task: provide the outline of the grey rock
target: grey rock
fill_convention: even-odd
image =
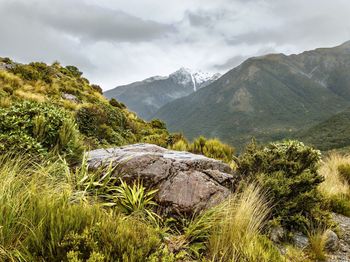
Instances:
[[[309,244],[309,240],[308,240],[307,236],[304,235],[304,234],[300,232],[296,232],[293,236],[293,242],[295,246],[301,249],[305,249]]]
[[[279,226],[275,226],[271,228],[269,235],[269,237],[273,242],[278,243],[282,241],[285,235],[285,229],[284,231],[283,227]]]
[[[340,233],[339,236],[339,248],[334,252],[330,254],[329,253],[329,257],[327,261],[331,262],[335,261],[342,262],[349,262],[350,260],[350,218],[342,215],[333,213],[333,220],[338,224]]]
[[[326,250],[330,252],[334,252],[338,250],[339,248],[339,239],[336,233],[331,230],[328,229],[325,233],[326,235],[326,241],[325,246]]]
[[[90,168],[96,169],[107,166],[111,163],[114,168],[114,173],[120,175],[124,181],[131,183],[140,179],[147,188],[158,189],[156,199],[162,212],[169,214],[177,214],[190,215],[218,204],[228,197],[239,181],[240,177],[226,164],[220,161],[187,152],[182,152],[165,149],[155,145],[147,144],[136,144],[115,148],[95,150],[88,152],[88,163]]]
[[[74,95],[66,93],[62,93],[62,98],[70,101],[75,103],[79,103],[80,102],[78,98]]]

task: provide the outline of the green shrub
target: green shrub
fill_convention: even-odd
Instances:
[[[41,80],[49,84],[53,83],[52,82],[52,78],[54,74],[54,72],[52,68],[44,63],[40,62],[34,62],[27,65],[20,64],[16,64],[15,66],[10,69],[10,71],[17,75],[19,75],[26,80],[31,81],[36,81]]]
[[[179,151],[187,151],[188,149],[188,145],[187,141],[183,140],[180,140],[178,141],[174,144],[172,145],[171,149]]]
[[[10,107],[0,109],[0,151],[5,152],[10,150],[18,152],[27,152],[33,154],[37,153],[39,155],[49,151],[56,151],[61,154],[63,154],[70,158],[78,157],[82,151],[82,146],[79,138],[79,134],[74,121],[71,116],[64,111],[54,106],[47,104],[42,104],[34,102],[24,102],[15,104]]]
[[[238,158],[238,170],[241,175],[248,179],[255,179],[263,189],[269,192],[271,201],[274,206],[272,213],[272,218],[276,218],[280,220],[282,225],[289,229],[305,230],[305,228],[309,222],[314,224],[321,223],[327,223],[327,213],[320,209],[322,200],[321,196],[317,191],[317,186],[323,181],[323,177],[318,174],[318,166],[320,159],[320,152],[309,147],[298,141],[288,141],[279,143],[271,143],[265,147],[257,146],[254,142],[247,147],[245,152]]]
[[[125,132],[125,117],[119,110],[113,109],[114,108],[109,106],[88,104],[83,106],[78,110],[76,114],[76,118],[79,128],[80,132],[89,137],[94,137],[98,139],[101,143],[116,145],[121,145],[125,143],[125,140],[122,136],[124,130]]]
[[[231,163],[233,160],[234,152],[235,152],[234,148],[228,145],[223,143],[218,139],[214,138],[215,139],[206,139],[205,137],[201,136],[197,138],[193,141],[193,142],[189,147],[189,151],[195,153],[204,155],[208,157],[216,159],[221,160],[227,163]]]
[[[350,164],[342,164],[340,165],[339,165],[337,169],[338,169],[338,172],[341,178],[349,184],[350,184]]]
[[[165,122],[162,121],[158,119],[153,119],[150,123],[153,128],[166,129],[166,125]]]
[[[93,84],[90,86],[96,91],[101,94],[103,94],[103,90],[102,89],[99,85]]]
[[[113,98],[112,97],[109,101],[109,104],[114,107],[116,107],[121,109],[125,109],[126,107],[124,103],[120,102]]]
[[[73,77],[79,78],[81,77],[83,73],[75,66],[74,66],[69,65],[65,67]]]

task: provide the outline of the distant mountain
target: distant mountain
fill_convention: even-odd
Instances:
[[[192,138],[201,134],[211,137],[218,137],[231,144],[239,146],[245,143],[253,136],[262,141],[275,140],[292,136],[300,130],[319,123],[350,106],[350,41],[333,48],[322,48],[295,55],[273,54],[248,59],[239,66],[233,69],[208,86],[188,96],[176,100],[160,108],[154,116],[165,121],[170,130],[183,132],[187,137]]]
[[[120,101],[125,103],[131,110],[135,112],[141,117],[149,120],[159,108],[168,103],[174,100],[188,95],[211,83],[220,77],[220,74],[212,74],[201,72],[202,71],[196,72],[186,68],[182,68],[168,76],[156,76],[148,78],[144,80],[126,85],[117,87],[111,90],[106,91],[104,94],[107,98],[115,98]]]
[[[350,108],[346,109],[346,110],[339,113],[316,125],[312,127],[297,134],[296,138],[303,141],[308,144],[310,144],[321,150],[325,150],[337,149],[346,147],[350,147]]]

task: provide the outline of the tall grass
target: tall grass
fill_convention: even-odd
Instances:
[[[309,242],[309,248],[311,255],[311,257],[317,261],[322,261],[326,260],[327,256],[325,248],[326,247],[327,237],[327,229],[323,228],[314,228],[316,229],[309,230],[308,234]]]
[[[334,153],[325,158],[319,170],[320,174],[325,178],[324,182],[320,184],[319,189],[322,194],[327,197],[330,197],[341,194],[349,194],[350,190],[349,184],[341,178],[338,171],[338,167],[345,164],[350,164],[350,156],[345,156],[338,154]]]
[[[348,170],[350,163],[350,156],[333,153],[326,158],[323,162],[319,170],[320,174],[324,176],[325,179],[323,183],[320,184],[318,189],[325,199],[325,203],[328,209],[332,210],[334,212],[342,214],[350,217],[350,186],[344,174],[341,174],[341,171]]]
[[[68,261],[68,256],[72,256],[73,261],[85,261],[94,257],[103,257],[105,261],[144,261],[158,246],[160,241],[156,230],[142,220],[126,216],[114,209],[103,208],[98,202],[90,201],[82,201],[81,197],[77,197],[75,185],[66,178],[68,166],[62,161],[52,161],[41,165],[32,163],[30,159],[9,155],[0,157],[0,261]]]
[[[278,252],[266,238],[261,235],[262,230],[270,211],[270,208],[264,197],[264,195],[259,188],[254,185],[250,185],[241,194],[234,194],[231,198],[218,208],[214,215],[218,218],[214,220],[213,227],[209,239],[209,245],[208,245],[210,256],[212,261],[257,261],[261,262],[266,261],[282,261]]]

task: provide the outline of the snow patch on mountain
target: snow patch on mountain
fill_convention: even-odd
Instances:
[[[182,67],[184,68],[181,68],[175,72],[169,75],[169,77],[173,79],[179,84],[185,86],[192,86],[194,91],[197,91],[198,89],[203,87],[209,84],[218,79],[221,75],[220,73],[213,74],[206,72],[201,71],[197,71],[187,68]]]

